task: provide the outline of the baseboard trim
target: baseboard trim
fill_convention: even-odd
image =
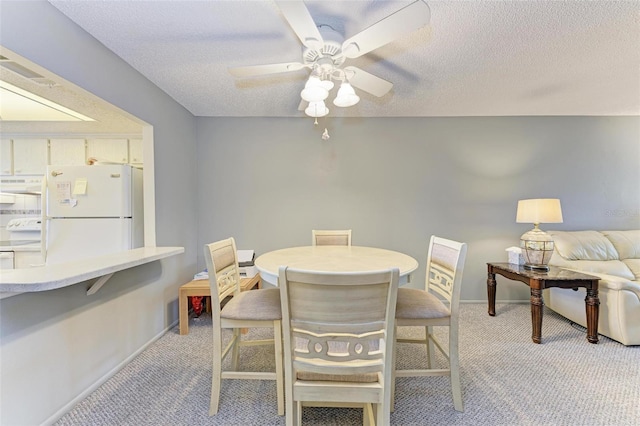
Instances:
[[[530,300],[528,299],[526,300],[496,300],[496,303],[507,304],[529,304]],[[482,300],[460,300],[459,304],[477,304],[482,303],[486,304],[488,303],[486,299]]]
[[[153,337],[146,343],[128,357],[121,362],[85,390],[42,423],[41,426],[50,426],[56,422],[67,413],[78,403],[84,399],[113,376],[149,346],[165,334],[171,329],[178,324],[179,320],[177,319],[163,330]]]

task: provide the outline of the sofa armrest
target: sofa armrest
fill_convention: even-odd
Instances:
[[[635,294],[640,301],[640,283],[636,281],[631,281],[625,278],[620,277],[596,272],[585,272],[584,270],[567,268],[573,271],[583,273],[590,275],[596,276],[600,278],[599,285],[599,289],[605,287],[611,290],[620,291],[629,291]]]

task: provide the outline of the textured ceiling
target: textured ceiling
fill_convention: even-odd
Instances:
[[[394,83],[392,91],[380,99],[360,91],[361,103],[351,108],[331,107],[331,116],[377,117],[388,116],[631,115],[640,115],[640,2],[632,1],[430,1],[431,25],[358,58],[347,60],[346,65],[353,65]],[[227,67],[301,61],[300,41],[272,1],[98,1],[50,0],[53,5],[135,68],[196,116],[302,116],[299,93],[308,74],[305,70],[256,78],[236,80],[227,71]],[[405,1],[324,1],[305,1],[316,24],[327,24],[350,37],[409,3]]]
[[[95,121],[79,121],[75,122],[63,121],[42,121],[34,117],[29,121],[11,121],[6,119],[0,119],[0,132],[10,134],[22,133],[29,134],[56,134],[79,133],[87,134],[98,133],[118,133],[139,134],[143,131],[141,124],[127,117],[119,111],[98,98],[76,89],[52,74],[46,75],[57,84],[53,86],[40,84],[0,67],[0,80],[4,81],[22,89],[81,113],[95,119]],[[26,62],[20,57],[21,65],[32,71],[33,64]],[[0,48],[0,55],[12,58],[10,54]]]

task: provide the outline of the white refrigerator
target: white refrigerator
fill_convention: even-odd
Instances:
[[[142,178],[142,170],[128,165],[104,165],[66,166],[48,166],[43,187],[46,186],[42,199],[43,205],[42,238],[43,254],[47,265],[80,260],[92,257],[114,253],[144,246]]]

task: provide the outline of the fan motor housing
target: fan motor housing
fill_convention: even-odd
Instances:
[[[318,29],[323,39],[324,44],[321,49],[312,49],[307,47],[303,47],[303,62],[308,65],[317,64],[319,60],[323,59],[319,65],[324,68],[331,67],[337,67],[343,64],[345,59],[341,54],[344,38],[342,35],[328,25],[319,25]]]

